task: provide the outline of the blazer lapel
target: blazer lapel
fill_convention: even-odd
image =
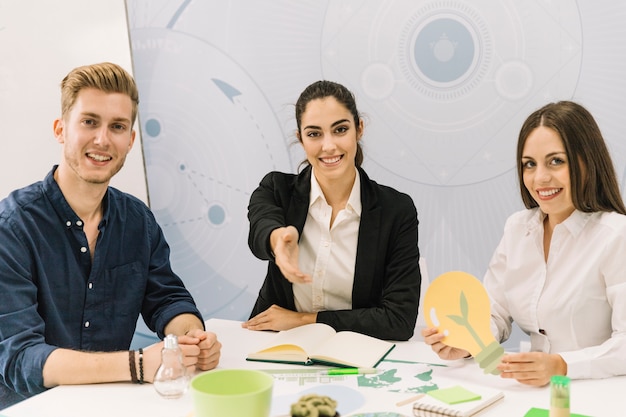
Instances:
[[[297,177],[293,190],[293,194],[291,198],[291,203],[287,211],[286,216],[287,225],[288,224],[294,225],[297,229],[300,236],[301,236],[308,213],[309,205],[311,182],[311,167],[307,166]]]
[[[370,300],[373,283],[375,282],[376,266],[380,257],[386,255],[379,253],[378,241],[382,212],[373,184],[363,170],[359,168],[361,180],[361,193],[362,209],[358,240],[353,291],[353,308],[358,308],[365,305]]]

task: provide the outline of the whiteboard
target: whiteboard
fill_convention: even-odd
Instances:
[[[0,200],[13,190],[43,179],[53,165],[60,161],[62,148],[53,135],[53,120],[60,116],[60,81],[74,67],[98,62],[109,61],[117,63],[132,73],[132,63],[125,4],[124,0],[60,0],[48,1],[26,0],[0,0],[0,132]],[[111,181],[111,185],[134,195],[147,203],[148,199],[140,131],[124,167]]]

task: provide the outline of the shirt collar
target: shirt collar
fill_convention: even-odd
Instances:
[[[347,203],[345,208],[360,216],[362,211],[360,177],[358,170],[355,167],[356,173],[355,180]],[[319,200],[327,204],[327,202],[319,184],[314,174],[314,170],[312,168],[311,177],[311,186],[309,207],[312,207]]]
[[[560,224],[564,227],[574,236],[579,235],[591,217],[592,213],[583,212],[578,210],[574,210],[571,215]],[[537,207],[536,209],[536,215],[532,217],[530,222],[528,224],[528,230],[531,231],[539,227],[542,227],[546,214]]]
[[[82,224],[82,220],[73,210],[65,198],[58,184],[54,178],[54,174],[59,165],[54,165],[51,171],[48,173],[43,182],[43,190],[60,219],[69,227],[71,225]],[[109,205],[108,203],[110,191],[108,188],[103,199],[103,215],[100,226],[102,226],[106,224],[110,215]]]
[[[574,212],[564,221],[561,224],[568,229],[570,233],[574,236],[578,236],[582,231],[585,226],[591,217],[593,213],[583,212],[578,210],[574,210]]]

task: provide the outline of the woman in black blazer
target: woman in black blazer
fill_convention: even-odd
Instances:
[[[250,198],[248,217],[250,222],[249,245],[255,257],[269,261],[267,274],[250,317],[242,326],[252,330],[284,330],[314,322],[327,323],[337,331],[350,330],[389,340],[408,340],[413,334],[418,312],[421,278],[419,267],[418,230],[417,213],[412,199],[407,195],[372,181],[361,167],[363,153],[359,142],[363,133],[363,122],[359,115],[353,94],[340,84],[328,81],[318,81],[307,87],[296,102],[297,137],[304,149],[307,157],[306,166],[298,175],[275,172],[267,174]]]

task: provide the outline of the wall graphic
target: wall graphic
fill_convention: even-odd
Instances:
[[[260,274],[259,264],[251,257],[246,245],[247,233],[246,210],[251,191],[262,172],[268,169],[291,169],[281,127],[263,93],[246,72],[218,48],[195,37],[167,29],[153,28],[133,32],[133,47],[137,78],[142,96],[141,118],[146,143],[145,156],[152,207],[171,244],[176,270],[201,302],[203,315],[214,316],[240,317],[251,308]]]
[[[53,134],[52,124],[54,119],[60,116],[60,81],[74,67],[96,62],[113,61],[132,71],[132,61],[126,15],[126,4],[124,0],[69,0],[51,2],[30,0],[0,0],[0,125],[3,129],[0,141],[2,148],[0,155],[0,200],[13,190],[41,180],[61,158],[61,148]],[[111,185],[148,202],[140,135],[138,134],[133,149],[127,157],[124,169],[112,179]]]
[[[464,270],[481,278],[509,214],[522,208],[514,168],[515,145],[520,124],[529,113],[549,101],[573,98],[588,107],[597,118],[610,145],[618,172],[624,172],[626,151],[620,122],[626,112],[626,36],[624,25],[626,4],[607,0],[588,2],[525,0],[439,0],[214,1],[127,0],[135,72],[141,91],[141,118],[148,183],[152,205],[172,247],[174,266],[190,287],[206,316],[243,319],[248,315],[264,275],[265,265],[252,256],[247,246],[247,202],[264,173],[275,170],[295,172],[303,154],[294,142],[293,104],[304,87],[317,79],[331,79],[346,84],[355,94],[366,121],[364,167],[373,179],[411,194],[417,206],[420,220],[420,247],[432,278],[448,270]]]

